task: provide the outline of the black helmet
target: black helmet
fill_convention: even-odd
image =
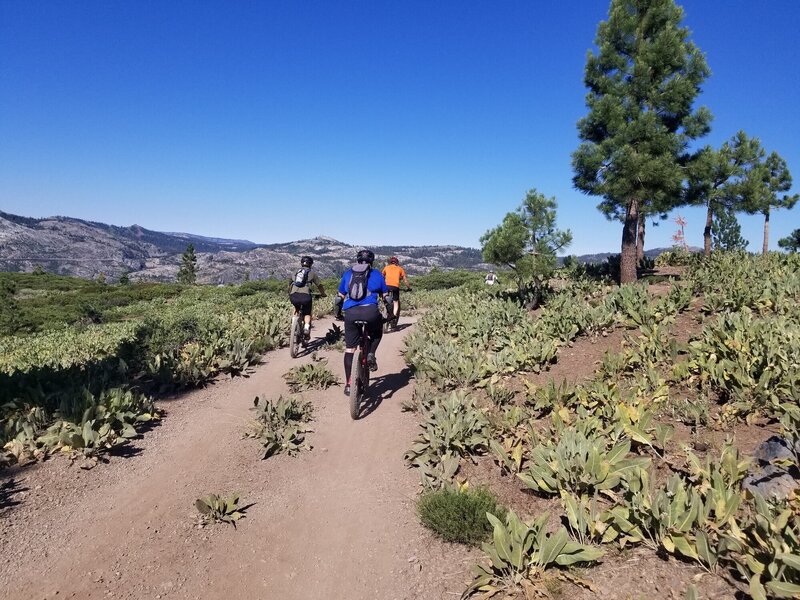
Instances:
[[[301,266],[304,267],[311,267],[314,263],[313,259],[309,256],[303,256],[301,260]]]
[[[369,250],[363,249],[365,250],[361,250],[357,253],[356,260],[359,263],[369,263],[370,265],[374,262],[375,256],[373,252]]]

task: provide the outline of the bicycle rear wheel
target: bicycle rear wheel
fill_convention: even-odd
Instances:
[[[290,355],[292,358],[296,358],[299,352],[299,348],[300,336],[302,335],[300,323],[300,319],[297,317],[293,317],[292,321],[292,325],[290,333]]]
[[[354,356],[353,369],[351,380],[350,403],[350,415],[353,420],[357,420],[360,407],[360,400],[364,390],[362,388],[363,384],[362,377],[363,377],[362,372],[364,370],[361,363],[361,352],[359,349]]]

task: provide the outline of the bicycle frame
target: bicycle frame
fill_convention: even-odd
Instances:
[[[354,321],[361,328],[361,339],[354,358],[353,367],[354,371],[351,381],[350,408],[350,413],[353,420],[357,419],[360,408],[361,400],[367,397],[369,381],[369,368],[367,362],[367,356],[369,348],[370,339],[366,321]]]
[[[290,330],[290,357],[295,358],[300,354],[300,347],[306,348],[307,344],[303,335],[303,325],[306,314],[302,309],[299,310],[295,309],[295,312],[292,316],[292,324]],[[315,299],[322,297],[320,294],[311,294],[312,298]]]

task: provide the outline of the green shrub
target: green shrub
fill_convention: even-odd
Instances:
[[[294,397],[285,399],[281,396],[276,400],[255,398],[253,409],[257,416],[250,431],[246,432],[246,437],[257,439],[264,448],[262,460],[279,453],[284,452],[291,456],[296,454],[305,449],[309,450],[313,447],[305,441],[306,433],[312,432],[306,425],[313,417],[313,408],[310,402],[306,402]]]
[[[484,488],[478,488],[474,490],[459,491],[454,489],[443,489],[425,493],[419,499],[417,508],[422,523],[446,541],[474,545],[487,539],[493,528],[486,515],[487,511],[503,520],[507,510],[498,505],[496,499],[490,491]]]
[[[315,353],[312,357],[312,362],[295,367],[286,372],[283,376],[292,392],[315,389],[325,389],[339,383],[339,381],[335,374],[329,369],[327,359],[320,359]]]

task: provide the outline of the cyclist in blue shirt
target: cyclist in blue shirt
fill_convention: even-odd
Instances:
[[[379,296],[385,296],[388,292],[385,280],[380,271],[371,268],[375,257],[373,252],[368,250],[360,250],[356,258],[357,264],[343,274],[338,291],[344,301],[343,305],[345,328],[345,344],[346,348],[344,356],[345,382],[344,394],[349,396],[352,367],[355,351],[360,343],[361,331],[354,321],[368,321],[367,329],[371,342],[367,355],[367,360],[370,370],[374,371],[378,368],[375,355],[382,336],[382,318],[378,306]],[[364,287],[363,292],[359,294],[358,287]],[[362,281],[366,285],[359,285]]]

